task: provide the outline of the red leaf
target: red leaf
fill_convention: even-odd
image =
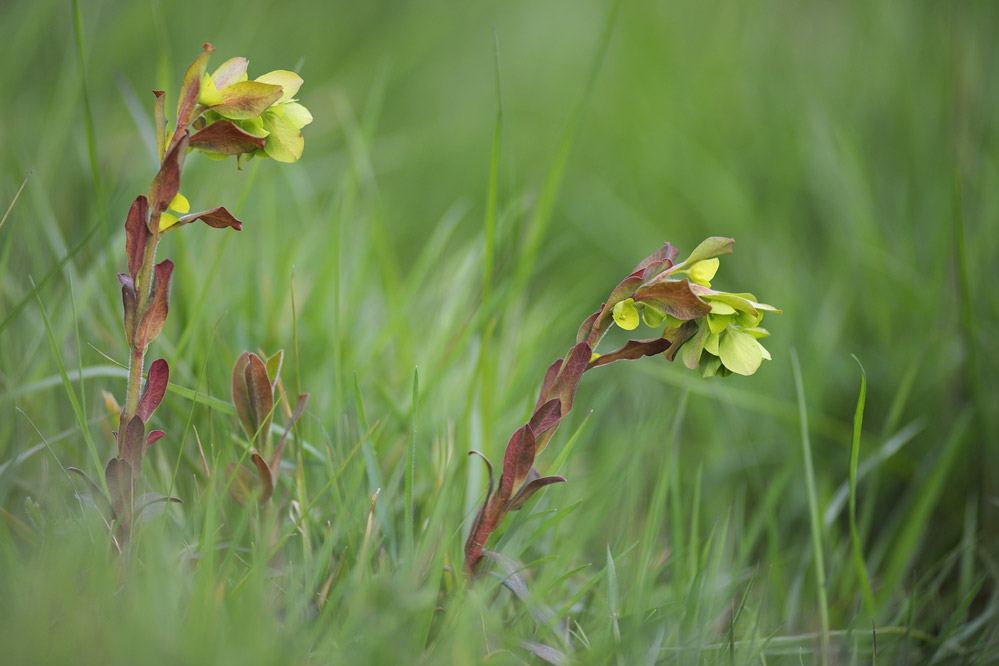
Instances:
[[[148,372],[145,387],[137,408],[137,414],[144,422],[148,422],[153,413],[162,401],[168,384],[169,374],[169,367],[166,359],[158,359],[151,364]]]
[[[523,506],[531,496],[544,487],[556,483],[561,483],[566,482],[566,478],[559,476],[550,476],[546,477],[534,478],[524,485],[518,493],[511,499],[506,508],[507,511],[516,511],[523,507]]]
[[[670,280],[651,284],[639,288],[633,297],[636,302],[644,302],[648,303],[660,311],[684,321],[696,319],[707,315],[711,310],[710,306],[692,291],[687,279],[681,280]]]
[[[259,500],[260,504],[266,503],[272,495],[274,487],[271,471],[263,457],[258,453],[255,452],[251,454],[251,459],[257,469],[262,488]]]
[[[200,220],[209,226],[215,228],[232,228],[238,231],[242,231],[242,223],[234,217],[223,207],[216,208],[187,215],[180,218],[177,223],[167,229],[171,229]]]
[[[218,120],[198,131],[190,138],[190,147],[213,153],[225,155],[235,155],[253,152],[257,150],[263,150],[266,143],[266,138],[252,135],[228,120]]]
[[[128,260],[129,273],[133,280],[136,279],[143,260],[147,242],[151,235],[148,226],[148,204],[145,196],[140,195],[131,205],[125,222],[126,238],[126,253]]]
[[[643,271],[643,279],[649,279],[663,270],[672,266],[679,251],[668,242],[658,250],[641,261],[635,268],[633,272]]]
[[[604,354],[589,363],[588,369],[605,365],[621,360],[634,360],[646,356],[652,356],[663,352],[672,345],[670,341],[662,338],[656,338],[645,340],[630,340],[623,346],[615,351]]]
[[[119,456],[129,464],[134,474],[138,476],[145,447],[145,423],[140,417],[135,416],[122,426],[119,435]]]
[[[147,449],[157,442],[161,438],[165,435],[165,432],[161,430],[153,430],[146,436],[145,445]]]
[[[602,309],[596,322],[595,326],[599,327],[611,313],[616,304],[632,296],[642,283],[642,275],[633,273],[616,286],[609,296]]]
[[[119,273],[118,278],[122,285],[122,296],[124,317],[123,321],[126,339],[130,347],[132,346],[135,327],[135,320],[137,305],[137,295],[134,286],[134,281],[130,276],[124,273]]]
[[[561,401],[556,398],[545,403],[542,407],[535,411],[529,423],[530,428],[534,432],[536,437],[557,424],[561,418]]]
[[[603,309],[603,303],[600,309],[591,315],[582,323],[577,332],[576,343],[587,341],[592,345],[594,341],[590,339],[595,324]]]
[[[159,335],[167,318],[170,282],[174,265],[172,261],[167,259],[155,266],[154,278],[152,285],[152,299],[137,327],[134,343],[136,347],[143,349]]]
[[[208,43],[203,45],[204,52],[197,57],[185,73],[178,102],[177,119],[177,126],[179,130],[185,130],[192,120],[200,92],[200,86],[205,74],[208,61],[215,49],[212,44]]]
[[[519,487],[526,478],[535,458],[535,436],[529,425],[525,424],[513,434],[506,448],[503,464],[503,473],[500,480],[500,487],[496,499],[504,506],[513,493],[514,489]]]
[[[249,440],[256,431],[254,412],[251,403],[247,383],[245,377],[245,371],[249,364],[250,352],[243,352],[238,358],[234,366],[232,378],[232,400],[244,431]]]
[[[261,359],[255,354],[250,354],[247,365],[243,373],[253,417],[253,431],[247,434],[251,441],[256,441],[259,448],[263,448],[268,440],[271,423],[271,414],[274,405],[271,385],[267,375],[266,367]]]
[[[587,342],[582,342],[572,348],[566,358],[550,391],[550,398],[559,398],[561,402],[561,414],[563,418],[571,411],[576,387],[592,356],[592,350]]]
[[[535,405],[535,412],[545,403],[549,400],[548,396],[561,368],[563,361],[562,359],[558,359],[549,366],[545,375],[540,393]]]
[[[188,135],[186,129],[164,159],[159,171],[150,186],[148,204],[152,209],[155,217],[166,210],[179,190],[183,162],[186,155],[188,144]],[[151,233],[156,233],[156,229],[150,229]],[[149,222],[153,221],[151,216]]]

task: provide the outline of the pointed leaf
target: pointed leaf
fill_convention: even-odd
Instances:
[[[200,87],[206,71],[208,61],[215,48],[210,42],[203,45],[204,52],[197,57],[185,73],[178,102],[177,117],[177,128],[184,132],[193,119],[200,93]]]
[[[239,127],[230,121],[222,119],[212,123],[195,133],[190,139],[190,147],[209,153],[224,155],[237,155],[261,150],[265,147],[266,139],[252,134]]]
[[[152,217],[156,218],[157,226],[159,214],[167,210],[179,190],[182,166],[187,152],[188,144],[188,135],[186,130],[165,157],[159,171],[150,186],[148,200],[148,204],[154,213],[149,221],[152,225]]]
[[[240,120],[255,118],[259,116],[282,96],[282,86],[256,81],[239,81],[219,90],[223,103],[210,107],[213,111],[226,118]]]
[[[212,80],[218,89],[224,88],[235,82],[245,79],[248,63],[248,59],[244,57],[234,57],[227,60],[214,71],[211,75]]]
[[[660,271],[671,266],[678,253],[677,249],[667,242],[663,246],[640,262],[635,268],[632,273],[643,273],[643,279],[649,279]],[[652,273],[648,270],[653,268]]]
[[[690,320],[699,318],[709,313],[711,309],[709,304],[704,301],[692,291],[688,280],[671,280],[651,284],[640,287],[635,293],[634,301],[647,303],[658,310],[681,320]]]
[[[258,447],[263,448],[268,441],[271,423],[271,413],[274,406],[272,388],[267,375],[266,367],[258,356],[252,353],[249,357],[249,362],[244,371],[244,378],[246,383],[249,400],[253,413],[255,428],[249,435],[252,441],[255,434]]]
[[[186,215],[178,219],[176,224],[170,228],[176,228],[200,220],[209,226],[215,228],[231,228],[237,231],[242,231],[242,225],[241,221],[232,216],[226,208],[222,207],[216,208]]]
[[[719,255],[732,253],[733,249],[734,239],[722,237],[710,237],[699,244],[683,262],[683,266],[691,266],[699,262]]]
[[[278,379],[283,360],[284,350],[280,350],[267,359],[266,364],[267,375],[273,388]]]
[[[535,405],[536,412],[543,404],[549,400],[548,395],[552,388],[563,363],[563,359],[558,359],[549,366],[546,372],[538,399]]]
[[[590,337],[595,325],[603,310],[603,305],[601,309],[589,316],[578,329],[576,340],[577,344],[584,341],[591,342]]]
[[[160,333],[167,317],[168,309],[170,282],[174,265],[172,261],[167,259],[155,266],[154,277],[152,285],[152,297],[142,318],[137,326],[134,344],[141,349],[145,349]]]
[[[580,378],[587,368],[592,356],[592,350],[585,341],[576,345],[571,349],[552,386],[550,393],[550,398],[559,398],[561,402],[561,415],[563,419],[572,409],[574,395]]]
[[[251,459],[257,469],[261,486],[261,494],[259,500],[260,504],[264,504],[269,500],[273,493],[274,485],[270,469],[267,463],[259,453],[255,452],[251,454]]]
[[[140,469],[145,446],[145,423],[140,417],[135,416],[119,431],[119,457],[128,462],[130,467],[137,476]]]
[[[535,436],[539,435],[557,424],[561,418],[561,401],[556,398],[545,403],[542,407],[535,411],[529,423],[530,428],[535,434]]]
[[[154,444],[165,435],[165,432],[161,430],[152,430],[146,437],[145,442],[145,446],[147,449]]]
[[[590,362],[589,369],[605,365],[621,360],[634,360],[646,356],[652,356],[666,351],[671,345],[671,341],[661,338],[643,340],[630,340],[622,347],[614,351],[599,356]]]
[[[548,485],[567,482],[565,478],[560,476],[549,476],[536,478],[526,483],[516,495],[510,501],[507,506],[507,511],[515,511],[521,509],[526,502],[537,492]]]
[[[158,159],[162,161],[166,147],[167,120],[165,114],[165,91],[153,91],[155,98],[153,109],[154,113],[154,126],[156,134],[158,154]]]
[[[146,196],[140,195],[133,202],[130,208],[125,222],[126,238],[126,253],[128,260],[129,273],[134,281],[137,277],[143,261],[147,244],[151,234],[148,227],[148,206]]]
[[[153,362],[149,369],[144,390],[139,402],[136,414],[147,423],[155,410],[161,402],[166,392],[169,378],[169,367],[167,361],[161,358]]]
[[[251,439],[256,431],[257,427],[244,372],[249,365],[250,352],[243,352],[238,358],[234,366],[232,378],[232,401],[247,439]]]
[[[515,489],[519,488],[526,478],[535,458],[535,436],[529,425],[524,425],[513,434],[507,446],[503,463],[503,473],[500,480],[500,487],[498,495],[504,505],[509,500]]]
[[[135,329],[135,321],[137,305],[137,296],[134,285],[133,279],[125,273],[119,273],[118,278],[122,285],[122,296],[124,317],[123,321],[126,340],[131,347],[133,343],[133,336]]]

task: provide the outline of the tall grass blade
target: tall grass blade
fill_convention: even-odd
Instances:
[[[861,384],[854,417],[854,425],[849,474],[849,520],[853,558],[866,610],[873,621],[875,610],[874,596],[870,584],[860,542],[856,519],[856,484],[864,408],[866,399],[866,374],[862,365],[857,357],[852,356],[860,368],[861,376]]]

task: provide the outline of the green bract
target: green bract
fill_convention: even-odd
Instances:
[[[239,155],[271,157],[280,162],[296,162],[304,151],[304,139],[300,130],[313,121],[311,113],[293,97],[303,84],[303,78],[291,71],[275,70],[250,81],[246,73],[248,60],[242,57],[229,59],[211,74],[205,73],[201,80],[198,103],[204,110],[197,126],[200,131],[192,137],[192,145],[214,159],[224,159],[230,155]]]

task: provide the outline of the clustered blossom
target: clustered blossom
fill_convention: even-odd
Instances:
[[[772,306],[757,302],[753,294],[721,292],[710,287],[720,262],[717,256],[732,252],[733,239],[713,237],[702,242],[683,262],[675,263],[678,252],[669,242],[641,262],[612,292],[600,308],[582,323],[571,351],[548,368],[531,419],[514,433],[506,448],[499,484],[494,484],[492,464],[484,457],[489,471],[488,489],[465,545],[465,571],[475,573],[489,536],[497,529],[505,515],[522,507],[531,495],[547,485],[566,481],[561,476],[542,476],[534,467],[535,458],[545,447],[572,406],[576,388],[584,372],[616,361],[661,355],[671,362],[679,353],[686,367],[700,370],[703,376],[752,375],[770,355],[758,340],[769,333],[760,326],[764,311],[781,312]],[[664,330],[654,338],[629,340],[618,349],[600,355],[595,350],[613,323],[625,331],[636,330],[643,321],[649,328]]]

